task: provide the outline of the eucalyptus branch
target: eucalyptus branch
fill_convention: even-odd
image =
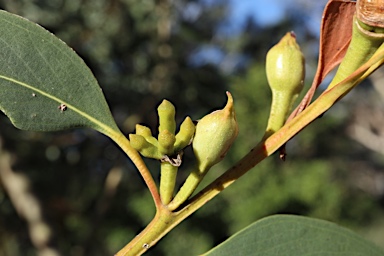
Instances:
[[[278,150],[303,129],[329,109],[358,84],[384,63],[384,43],[383,28],[368,22],[371,15],[360,15],[358,10],[371,9],[372,1],[357,1],[357,17],[353,23],[352,39],[347,52],[345,52],[351,36],[348,30],[337,44],[333,43],[336,34],[334,28],[350,24],[354,2],[341,0],[330,0],[324,15],[322,29],[326,28],[322,38],[332,34],[326,43],[320,41],[320,45],[328,45],[320,55],[318,71],[311,88],[289,120],[285,121],[291,106],[302,88],[304,79],[304,58],[297,44],[293,33],[287,33],[286,37],[267,57],[266,65],[268,82],[273,92],[273,103],[265,135],[257,145],[233,166],[193,197],[196,189],[209,169],[224,158],[238,134],[238,127],[231,94],[227,91],[228,101],[224,109],[212,112],[201,119],[196,126],[188,116],[176,135],[175,107],[165,99],[158,109],[159,121],[159,133],[156,139],[148,127],[137,125],[135,134],[131,134],[129,139],[119,130],[106,101],[94,76],[76,53],[47,31],[33,23],[14,15],[0,11],[0,29],[3,63],[0,68],[0,86],[4,89],[0,95],[0,108],[17,128],[38,131],[55,131],[78,127],[87,127],[98,131],[109,137],[122,149],[138,170],[152,195],[156,208],[156,213],[150,224],[135,238],[116,254],[119,256],[140,255],[148,250],[177,225],[266,158]],[[191,142],[196,161],[196,168],[192,171],[179,191],[174,193],[178,169],[183,151]],[[314,92],[327,73],[343,60],[338,71],[326,90],[310,105]],[[159,189],[141,156],[162,161]],[[337,23],[333,23],[334,13],[346,15]],[[382,18],[381,6],[376,4],[378,17]],[[172,161],[177,155],[177,164]]]
[[[372,58],[343,81],[326,91],[315,101],[307,108],[297,116],[286,124],[278,131],[272,135],[266,140],[255,147],[245,156],[232,167],[205,188],[190,200],[189,204],[181,211],[189,211],[193,212],[198,209],[207,202],[263,160],[275,152],[289,140],[317,118],[329,109],[359,83],[366,78],[384,63],[384,43],[378,50],[372,57]]]
[[[151,174],[139,153],[131,146],[129,140],[121,133],[113,132],[115,133],[107,135],[126,153],[126,155],[129,157],[140,173],[150,192],[155,203],[156,209],[159,209],[162,205],[161,199],[158,191],[157,186]]]
[[[185,202],[184,207],[176,212],[171,212],[165,208],[159,210],[150,224],[139,235],[116,254],[117,256],[140,255],[146,251],[166,234],[176,226],[183,220],[192,214],[251,169],[267,157],[271,155],[308,125],[329,109],[353,88],[359,83],[373,72],[384,63],[384,43],[371,59],[354,72],[347,78],[333,87],[327,90],[302,112],[293,119],[287,123],[279,130],[273,134],[264,141],[263,140],[232,167],[196,195],[189,200]]]

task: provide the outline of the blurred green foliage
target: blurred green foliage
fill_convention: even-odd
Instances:
[[[240,132],[238,138],[225,160],[210,172],[203,184],[207,183],[249,151],[263,135],[268,116],[271,93],[266,83],[264,60],[267,50],[288,31],[298,29],[298,42],[312,55],[307,59],[309,75],[316,65],[315,52],[310,44],[315,38],[314,34],[303,29],[299,6],[292,9],[295,13],[281,23],[270,27],[261,27],[250,20],[243,32],[233,37],[219,38],[217,28],[226,17],[227,9],[226,1],[214,1],[209,5],[197,0],[166,1],[104,0],[83,1],[71,0],[0,0],[0,8],[16,13],[42,25],[63,40],[81,56],[94,73],[103,89],[117,123],[126,134],[133,132],[135,123],[142,123],[157,131],[156,108],[164,97],[175,105],[178,125],[187,114],[196,120],[214,109],[221,108],[225,103],[225,91],[230,90],[234,97]],[[384,162],[377,156],[349,139],[345,133],[354,99],[367,91],[369,87],[355,94],[308,127],[287,145],[288,161],[282,162],[274,155],[256,167],[174,230],[149,251],[148,255],[195,255],[205,251],[259,218],[277,213],[300,214],[330,220],[357,229],[369,226],[383,213],[383,195],[373,195],[356,188],[348,177],[358,161],[361,169],[367,168],[382,170]],[[31,190],[40,200],[46,221],[54,228],[53,243],[63,255],[110,255],[116,252],[146,226],[153,216],[154,208],[149,194],[135,169],[118,148],[101,135],[89,130],[79,130],[54,133],[38,133],[15,130],[5,116],[0,115],[0,135],[4,141],[4,148],[15,156],[13,170],[26,174],[31,183]],[[35,255],[35,250],[30,241],[25,221],[18,217],[7,194],[0,185],[0,255]],[[218,49],[226,56],[241,56],[243,64],[229,72],[221,66],[207,62],[192,64],[191,59],[198,50],[208,46]],[[105,200],[104,182],[111,168],[119,168],[124,173],[115,194]],[[179,186],[188,172],[191,151],[187,150],[180,173]],[[147,160],[149,167],[157,180],[159,167],[157,161]],[[186,11],[193,7],[198,9],[196,18]]]

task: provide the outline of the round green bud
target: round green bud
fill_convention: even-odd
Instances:
[[[305,73],[305,61],[293,33],[289,32],[282,38],[278,44],[271,48],[267,54],[266,61],[266,73],[269,85],[272,92],[272,101],[270,114],[266,131],[264,138],[268,137],[283,126],[294,102],[303,88],[303,84]]]
[[[238,125],[236,119],[232,95],[227,91],[228,100],[226,106],[221,110],[215,111],[203,117],[196,126],[196,130],[192,145],[194,153],[196,157],[199,171],[204,172],[223,159],[236,138],[238,134]]]
[[[266,70],[268,82],[272,90],[284,91],[285,93],[297,96],[302,90],[305,73],[305,60],[299,46],[296,42],[295,36],[293,32],[288,32],[279,42],[268,51],[266,59]]]
[[[169,155],[173,155],[174,151],[174,144],[176,140],[175,135],[170,132],[167,130],[161,130],[158,137],[158,145],[159,145],[158,149],[161,154],[171,156]]]

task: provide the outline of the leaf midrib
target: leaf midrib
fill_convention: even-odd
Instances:
[[[117,132],[113,128],[107,125],[106,125],[90,115],[64,100],[61,99],[38,88],[13,78],[2,75],[0,75],[0,79],[2,79],[29,89],[46,97],[60,104],[64,104],[66,105],[68,109],[70,109],[74,111],[78,114],[89,120],[92,123],[96,125],[99,129],[99,131],[105,134],[109,134]]]

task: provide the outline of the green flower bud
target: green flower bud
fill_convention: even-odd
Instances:
[[[142,125],[137,124],[136,127],[136,134],[139,135],[143,136],[148,142],[156,146],[158,145],[158,142],[156,138],[152,136],[152,132],[151,132],[150,128],[147,127]]]
[[[164,155],[173,155],[174,151],[174,144],[176,140],[175,135],[170,132],[167,130],[161,130],[158,137],[158,142],[159,146],[158,148],[160,153]]]
[[[266,73],[269,85],[272,91],[272,101],[271,110],[266,133],[267,137],[282,127],[293,104],[303,88],[303,85],[305,73],[305,61],[302,53],[293,33],[289,31],[280,41],[280,42],[270,49],[266,57]]]
[[[136,134],[139,135],[143,136],[144,137],[148,137],[152,136],[152,132],[151,132],[150,128],[147,127],[139,124],[136,124]]]
[[[172,103],[166,100],[163,100],[161,104],[159,106],[157,110],[158,110],[159,122],[159,133],[164,130],[168,130],[170,133],[175,134],[176,127],[175,114],[175,108]]]
[[[197,124],[194,138],[192,143],[192,147],[197,161],[197,166],[190,174],[183,185],[170,204],[168,204],[168,209],[172,211],[176,209],[190,197],[197,187],[209,169],[214,165],[223,159],[238,135],[238,125],[236,119],[232,96],[228,91],[227,93],[228,99],[225,107],[221,110],[215,111],[203,117]]]
[[[135,134],[130,134],[129,137],[131,146],[135,149],[142,155],[145,157],[150,158],[158,159],[158,160],[162,158],[162,154],[158,151],[157,145],[154,145],[146,140],[143,136]]]
[[[195,126],[193,122],[190,117],[186,117],[182,124],[180,125],[180,129],[178,133],[176,135],[176,140],[174,146],[174,152],[178,152],[190,144],[192,140],[195,133]]]
[[[200,172],[204,172],[217,163],[222,160],[231,146],[238,134],[238,125],[236,119],[232,95],[227,91],[228,100],[226,106],[221,110],[215,111],[203,117],[196,126],[196,130],[194,139],[192,145],[198,164],[198,168]]]

